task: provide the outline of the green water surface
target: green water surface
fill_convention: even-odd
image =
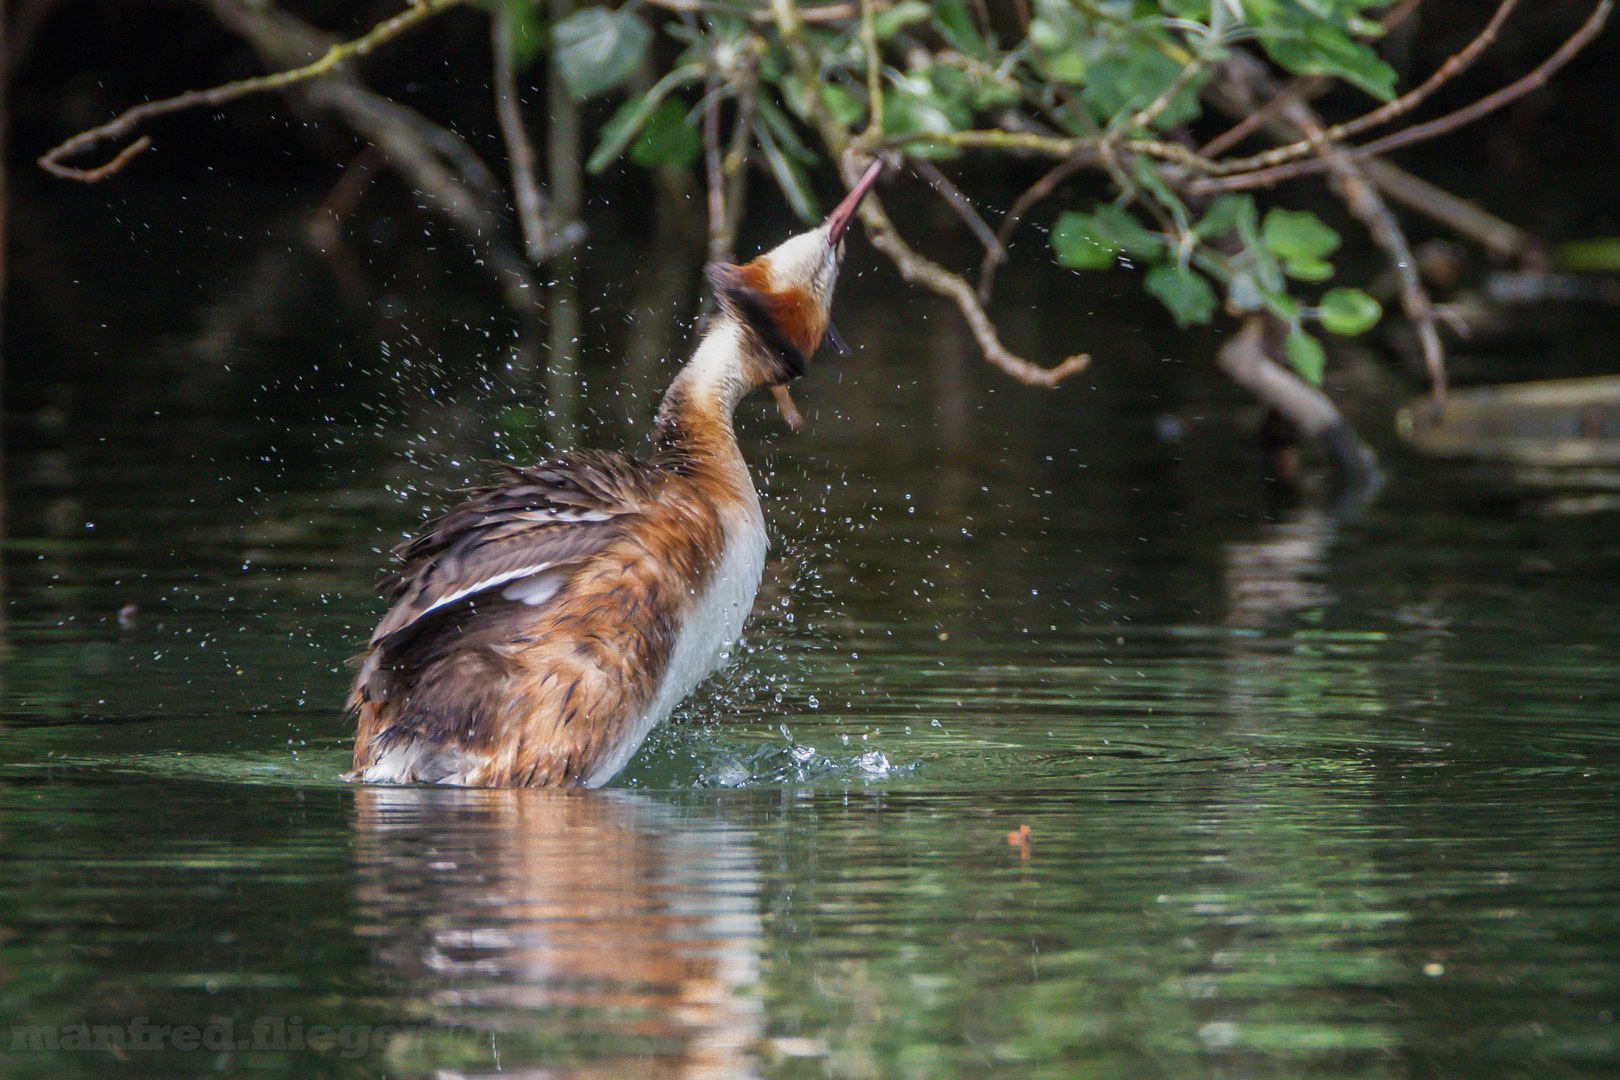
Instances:
[[[1026,352],[1105,346],[1096,370],[1055,393],[1019,388],[978,364],[951,311],[852,270],[839,320],[856,355],[820,365],[799,396],[816,428],[794,439],[757,403],[739,421],[765,494],[776,547],[743,654],[658,733],[610,790],[580,793],[359,789],[341,782],[349,750],[344,667],[382,611],[371,591],[388,547],[513,445],[498,315],[454,307],[275,347],[248,342],[205,379],[175,336],[127,315],[117,378],[64,345],[13,361],[0,763],[0,1069],[15,1076],[1038,1077],[1606,1077],[1620,1074],[1620,681],[1620,523],[1612,513],[1575,515],[1385,449],[1390,486],[1359,521],[1335,520],[1327,497],[1269,509],[1246,434],[1255,416],[1197,355],[1169,361],[1112,294],[1089,298],[1087,331],[1072,297],[1028,295],[1004,317]],[[617,370],[586,347],[587,441],[631,446],[669,365],[620,398]]]

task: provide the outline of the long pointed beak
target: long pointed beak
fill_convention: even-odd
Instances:
[[[883,169],[885,163],[881,159],[875,160],[850,192],[826,218],[823,227],[827,229],[828,244],[836,244],[852,220],[861,201],[876,181]]]

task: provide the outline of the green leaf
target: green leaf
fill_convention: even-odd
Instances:
[[[1175,220],[1175,231],[1178,235],[1191,230],[1190,212],[1178,193],[1169,185],[1159,167],[1141,155],[1135,161],[1132,172],[1138,183],[1149,192],[1163,209],[1168,210]]]
[[[1383,315],[1378,301],[1357,288],[1338,288],[1329,291],[1322,299],[1318,309],[1318,316],[1323,327],[1330,332],[1345,336],[1355,336],[1373,327]]]
[[[631,160],[642,167],[669,165],[685,168],[702,152],[702,141],[691,119],[689,110],[679,99],[665,98],[657,106],[644,124],[642,134],[630,151]]]
[[[932,13],[930,5],[922,0],[903,0],[899,4],[876,12],[873,17],[874,27],[877,38],[881,41],[887,41],[906,26],[928,19]]]
[[[1290,334],[1285,346],[1288,357],[1300,375],[1314,385],[1320,385],[1325,371],[1326,356],[1323,347],[1313,336],[1297,328]]]
[[[1122,113],[1133,113],[1151,103],[1181,75],[1184,66],[1158,50],[1144,46],[1123,52],[1109,52],[1095,59],[1090,65],[1085,77],[1085,97],[1099,123],[1108,126]],[[1152,122],[1155,128],[1168,129],[1196,118],[1201,113],[1198,94],[1201,80],[1196,80],[1178,89],[1167,108]]]
[[[536,0],[496,0],[497,4],[507,9],[511,28],[510,49],[514,66],[522,70],[531,65],[545,49],[547,42],[547,31]]]
[[[987,52],[985,43],[980,36],[973,16],[965,0],[933,0],[933,13],[935,21],[947,41],[960,52],[973,56],[983,56]]]
[[[1268,212],[1263,222],[1261,234],[1265,247],[1279,258],[1289,276],[1306,281],[1320,281],[1332,276],[1334,267],[1324,258],[1337,249],[1341,242],[1339,234],[1324,224],[1313,214],[1307,211],[1293,211],[1277,208]]]
[[[559,70],[572,95],[578,100],[584,100],[617,87],[642,64],[652,39],[652,31],[644,21],[627,10],[613,10],[602,7],[587,7],[554,24],[553,39]]]
[[[645,93],[624,103],[610,120],[600,129],[598,146],[586,163],[587,173],[598,174],[619,157],[647,123],[663,99],[682,84],[701,78],[705,71],[703,65],[693,64],[677,68],[666,75]]]
[[[804,144],[785,113],[767,98],[761,96],[756,101],[756,109],[760,118],[770,129],[772,136],[781,148],[801,164],[814,165],[818,160],[817,155]]]
[[[1144,228],[1130,212],[1118,205],[1106,204],[1091,214],[1063,212],[1054,227],[1050,240],[1061,265],[1079,269],[1100,269],[1112,266],[1116,255],[1122,252],[1141,257],[1155,257],[1165,249],[1162,238]]]
[[[1341,241],[1339,235],[1309,211],[1294,211],[1276,208],[1268,212],[1262,224],[1262,237],[1267,247],[1282,259],[1306,258],[1323,258],[1336,250]]]
[[[1228,194],[1218,195],[1212,202],[1196,230],[1200,239],[1218,238],[1239,230],[1245,221],[1253,222],[1255,211],[1253,197],[1246,194]]]
[[[1383,100],[1392,99],[1397,75],[1371,48],[1358,42],[1330,23],[1305,16],[1301,11],[1297,26],[1275,36],[1262,36],[1261,42],[1266,51],[1279,64],[1298,75],[1324,75],[1342,79]]]
[[[972,112],[967,102],[941,94],[927,73],[911,72],[892,80],[891,89],[885,100],[884,129],[889,135],[903,135],[921,132],[944,134],[966,129],[972,122]],[[918,144],[907,147],[907,153],[917,156],[943,158],[960,156],[960,150],[946,146]]]
[[[1209,322],[1217,304],[1216,294],[1207,279],[1194,271],[1173,265],[1161,265],[1148,272],[1144,282],[1147,291],[1161,301],[1170,312],[1180,328]]]
[[[1053,48],[1037,48],[1035,53],[1040,73],[1051,81],[1079,85],[1086,83],[1089,67],[1085,54],[1077,47],[1060,47]],[[1032,26],[1031,41],[1037,39],[1036,28],[1043,25],[1035,22]],[[1041,34],[1044,39],[1051,34]]]
[[[756,121],[752,126],[753,133],[767,165],[794,214],[806,223],[813,223],[820,219],[818,204],[804,169],[778,146],[766,124]]]
[[[832,117],[842,126],[853,128],[866,116],[866,104],[849,90],[838,83],[824,83],[822,87],[822,96]]]
[[[1297,327],[1301,316],[1300,303],[1284,291],[1262,287],[1261,294],[1266,308],[1291,327]]]
[[[1144,257],[1158,256],[1164,249],[1164,241],[1160,236],[1144,228],[1128,210],[1116,204],[1108,204],[1099,208],[1094,215],[1097,222],[1117,244],[1119,248],[1128,254]]]
[[[1050,234],[1050,242],[1060,265],[1074,269],[1107,269],[1113,266],[1120,249],[1116,241],[1099,228],[1093,216],[1065,210],[1059,217]]]
[[[1331,263],[1324,260],[1303,258],[1284,261],[1284,269],[1288,276],[1300,281],[1311,282],[1325,281],[1333,276],[1334,269]]]
[[[1092,19],[1068,0],[1036,0],[1034,16],[1029,25],[1027,41],[1033,66],[1040,75],[1049,80],[1080,85],[1085,83],[1090,65],[1111,51],[1112,45],[1107,36],[1097,32]]]

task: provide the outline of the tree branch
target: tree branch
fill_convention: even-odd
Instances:
[[[1052,387],[1090,364],[1089,356],[1077,353],[1049,370],[1011,353],[999,340],[995,327],[966,280],[913,251],[903,240],[881,207],[881,202],[874,191],[861,202],[859,213],[873,246],[890,258],[906,280],[917,282],[956,302],[987,361],[1026,385]],[[869,148],[852,146],[850,134],[828,114],[820,93],[806,92],[808,120],[816,127],[829,150],[837,157],[846,185],[853,185]],[[802,19],[793,0],[771,0],[771,8],[796,75],[805,89],[813,91],[817,84],[816,62],[804,40]]]
[[[215,107],[252,94],[279,89],[329,73],[347,59],[366,55],[373,49],[448,8],[460,4],[464,0],[418,0],[404,12],[377,25],[360,38],[331,46],[321,58],[298,68],[230,83],[206,91],[189,91],[167,99],[136,106],[107,123],[73,136],[38,159],[41,168],[61,178],[93,183],[114,174],[151,143],[143,137],[105,165],[89,170],[61,164],[62,159],[82,152],[111,139],[121,137],[151,118],[199,107]]]
[[[1352,492],[1375,491],[1381,479],[1374,452],[1362,441],[1328,396],[1273,359],[1280,330],[1272,317],[1258,313],[1248,314],[1238,332],[1229,337],[1217,354],[1218,363],[1231,379],[1279,412],[1304,436],[1318,441],[1335,456],[1345,471]]]
[[[1354,120],[1330,127],[1323,134],[1329,142],[1339,142],[1369,129],[1389,122],[1411,111],[1445,84],[1468,68],[1495,40],[1502,24],[1517,5],[1518,0],[1502,0],[1485,28],[1464,48],[1446,60],[1430,78],[1413,90]],[[1280,164],[1312,153],[1312,140],[1304,139],[1251,157],[1222,162],[1222,173],[1248,172],[1255,169]],[[1213,152],[1206,148],[1206,155]]]
[[[497,118],[507,149],[513,196],[530,262],[537,264],[545,260],[548,250],[545,197],[537,180],[535,151],[523,121],[513,60],[514,38],[512,7],[507,4],[497,4],[492,15],[493,77]]]
[[[1594,12],[1560,49],[1526,76],[1464,108],[1427,123],[1415,125],[1346,152],[1355,159],[1370,158],[1409,145],[1446,134],[1493,112],[1539,88],[1599,33],[1612,10],[1614,0],[1600,0]],[[1233,175],[1212,176],[1193,181],[1188,188],[1194,194],[1211,194],[1270,186],[1285,180],[1326,171],[1330,166],[1320,158]]]

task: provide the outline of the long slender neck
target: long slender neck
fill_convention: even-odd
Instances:
[[[722,310],[666,393],[654,424],[655,463],[682,472],[702,471],[709,463],[728,470],[743,465],[733,426],[733,412],[744,395],[754,388],[749,381],[744,355],[746,334],[739,320]]]

